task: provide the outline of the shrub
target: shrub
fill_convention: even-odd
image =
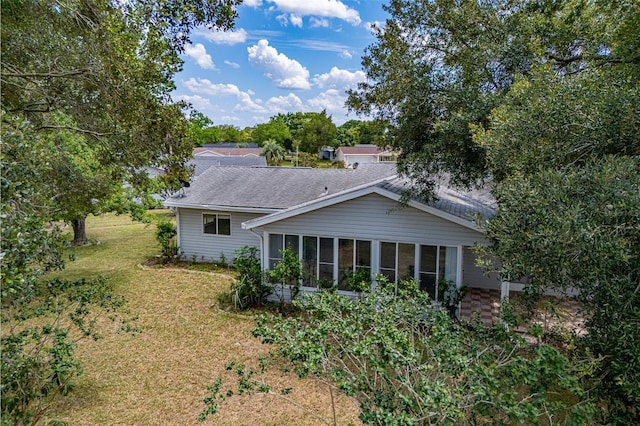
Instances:
[[[356,292],[361,293],[370,291],[372,282],[370,269],[366,268],[361,268],[354,271],[347,272],[346,277],[346,283],[348,289]]]
[[[244,246],[234,251],[235,257],[233,264],[239,275],[235,282],[231,286],[231,298],[236,309],[247,309],[253,307],[260,306],[265,302],[266,298],[271,292],[271,287],[264,284],[257,247]]]
[[[156,237],[161,247],[161,254],[165,260],[169,260],[175,258],[178,254],[179,249],[176,241],[177,229],[173,223],[165,219],[158,220],[156,227]]]
[[[300,281],[303,277],[301,264],[297,254],[288,249],[280,251],[283,259],[275,265],[273,269],[266,271],[266,277],[268,282],[280,286],[280,301],[284,304],[284,293],[283,293],[285,286],[288,286],[291,292],[291,299],[295,298],[299,292],[300,286]]]

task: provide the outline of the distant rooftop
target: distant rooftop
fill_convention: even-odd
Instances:
[[[201,147],[193,149],[193,155],[196,156],[260,156],[262,152],[262,148],[246,148],[224,147]]]
[[[219,143],[203,144],[202,147],[215,148],[258,148],[258,144],[257,144],[253,142],[242,142],[238,143],[234,142],[229,142],[225,143]]]
[[[232,156],[198,155],[188,162],[188,165],[192,165],[195,166],[194,177],[198,176],[211,167],[226,166],[241,166],[245,167],[260,166],[268,166],[265,157],[261,156]]]

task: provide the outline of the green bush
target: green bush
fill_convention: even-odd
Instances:
[[[161,254],[165,260],[169,260],[175,258],[178,254],[179,249],[176,241],[177,229],[173,223],[165,219],[160,219],[156,226],[156,237],[161,247]]]
[[[361,268],[354,271],[348,271],[346,277],[347,289],[360,293],[366,292],[370,291],[372,282],[370,269],[366,268]]]
[[[266,301],[266,297],[271,293],[271,287],[263,283],[263,277],[257,247],[244,246],[234,251],[235,257],[233,264],[239,275],[235,282],[231,286],[231,299],[236,309],[247,309],[252,307],[261,306]]]
[[[268,282],[275,285],[279,285],[281,289],[280,296],[280,302],[285,303],[283,291],[286,285],[290,288],[292,300],[298,295],[300,288],[300,281],[303,276],[302,269],[298,255],[289,249],[285,249],[280,252],[282,256],[282,260],[276,264],[275,264],[273,269],[266,271],[266,277]]]

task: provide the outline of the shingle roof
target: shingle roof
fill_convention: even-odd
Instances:
[[[188,165],[195,165],[194,177],[198,176],[213,166],[241,166],[245,167],[260,166],[265,166],[267,165],[265,157],[245,156],[196,156],[188,162]]]
[[[165,200],[168,206],[214,206],[256,209],[284,209],[329,195],[394,176],[396,172],[394,164],[382,163],[384,164],[368,164],[356,169],[327,169],[276,167],[212,167],[192,180],[191,186]]]
[[[210,147],[201,147],[193,149],[193,154],[198,156],[203,155],[212,155],[235,156],[245,156],[250,155],[259,156],[262,152],[262,148],[232,148]]]
[[[431,206],[445,212],[466,220],[473,221],[476,215],[480,214],[484,220],[494,217],[497,206],[496,201],[488,187],[474,190],[469,190],[457,189],[443,182],[436,187],[436,200],[424,204]],[[401,195],[410,188],[410,182],[402,178],[395,178],[377,184],[381,188],[399,195]],[[414,197],[411,197],[414,201],[424,202]]]
[[[225,142],[223,143],[217,143],[203,144],[202,147],[209,148],[236,148],[240,147],[247,148],[258,148],[258,144],[253,142]]]
[[[280,167],[249,167],[231,166],[211,167],[194,179],[190,187],[167,199],[165,204],[176,207],[209,206],[254,209],[283,210],[338,194],[365,187],[369,184],[397,195],[401,195],[410,188],[410,181],[395,176],[395,165],[391,163],[365,164],[356,169],[323,169]],[[454,189],[443,181],[436,189],[437,200],[426,203],[416,198],[411,199],[462,219],[473,222],[478,214],[486,220],[495,215],[496,201],[488,188],[473,190]]]

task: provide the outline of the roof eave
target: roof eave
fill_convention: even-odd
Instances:
[[[206,210],[225,211],[238,212],[261,213],[272,214],[283,210],[284,209],[270,208],[252,207],[236,206],[216,205],[208,204],[186,203],[182,203],[167,201],[163,203],[165,207],[169,207],[193,209]]]

